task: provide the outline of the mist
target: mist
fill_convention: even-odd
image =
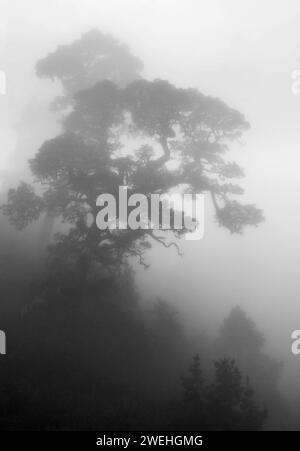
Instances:
[[[268,410],[289,412],[287,423],[272,414],[264,425],[265,429],[299,429],[300,357],[291,352],[291,333],[300,328],[300,293],[298,256],[300,221],[299,194],[300,96],[293,92],[293,71],[300,69],[300,4],[295,0],[289,2],[265,0],[261,1],[214,0],[207,2],[197,0],[96,0],[58,1],[30,0],[24,3],[13,1],[1,1],[0,35],[1,69],[6,74],[6,94],[0,96],[1,131],[0,180],[0,203],[6,203],[8,189],[17,187],[20,181],[33,182],[28,160],[33,159],[44,142],[60,134],[69,110],[61,111],[53,109],[53,101],[65,92],[56,76],[37,76],[36,64],[61,46],[68,46],[92,30],[98,30],[127,46],[143,65],[138,76],[145,81],[166,80],[177,89],[196,89],[206,96],[220,99],[231,108],[241,113],[251,127],[230,143],[226,159],[237,162],[245,171],[245,177],[238,181],[245,191],[238,201],[256,206],[263,211],[264,219],[256,227],[246,226],[242,233],[232,233],[218,222],[210,196],[205,195],[205,213],[204,236],[199,241],[178,240],[181,256],[175,247],[165,247],[155,241],[143,256],[147,269],[132,255],[128,258],[132,277],[125,278],[132,287],[124,295],[135,300],[124,309],[136,310],[127,322],[137,336],[140,328],[151,329],[158,341],[164,332],[171,344],[168,352],[182,355],[171,367],[178,375],[178,381],[198,352],[208,379],[212,377],[213,361],[222,355],[219,341],[225,338],[222,327],[237,306],[252,320],[265,339],[260,352],[282,365],[275,385],[278,405]],[[44,277],[47,270],[43,260],[47,254],[47,246],[53,242],[55,232],[66,230],[58,218],[50,234],[43,229],[45,215],[22,230],[16,230],[7,216],[1,214],[1,252],[4,256],[3,273],[10,273],[4,284],[1,311],[8,344],[7,358],[17,352],[19,328],[25,327],[20,322],[32,301],[29,287],[35,277]],[[153,326],[153,315],[159,298],[174,310],[183,338],[176,342],[173,326]],[[114,298],[114,309],[120,301],[116,290],[100,284],[97,288],[104,299]],[[58,305],[49,310],[62,309],[62,317],[67,318],[72,312]],[[87,306],[86,320],[93,318],[90,297]],[[59,420],[49,428],[73,428],[69,423],[59,425]],[[162,376],[161,393],[167,393],[167,383]],[[258,392],[260,382],[250,378],[251,383]],[[77,428],[91,428],[96,425],[75,424]],[[121,429],[123,423],[114,419],[114,427]],[[108,316],[107,328],[115,315],[112,311]],[[259,393],[257,402],[264,405],[264,397]],[[103,321],[99,312],[93,320]],[[126,428],[136,428],[133,420]],[[11,422],[7,428],[19,427]],[[146,417],[142,426],[148,428]],[[15,364],[11,356],[10,369]],[[167,357],[160,356],[165,365]],[[110,425],[103,420],[104,429]]]

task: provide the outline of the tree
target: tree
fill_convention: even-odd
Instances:
[[[136,256],[145,266],[144,253],[155,240],[167,247],[178,247],[175,241],[167,242],[166,237],[151,229],[125,230],[98,230],[95,219],[97,214],[96,199],[101,193],[112,193],[117,199],[119,186],[128,185],[128,195],[141,192],[148,198],[151,193],[164,194],[173,191],[210,194],[215,208],[217,221],[232,233],[241,233],[246,225],[258,225],[263,219],[262,212],[253,205],[243,205],[232,197],[243,192],[241,187],[228,181],[243,176],[243,170],[234,162],[228,161],[225,157],[230,143],[240,137],[249,127],[242,114],[226,105],[221,100],[204,95],[194,89],[180,89],[163,80],[149,81],[138,79],[121,88],[108,79],[89,86],[95,79],[89,79],[89,68],[99,44],[99,33],[93,32],[70,47],[60,49],[38,66],[39,73],[59,77],[64,86],[69,99],[76,90],[79,83],[87,83],[89,88],[74,95],[72,110],[64,117],[62,134],[45,142],[30,163],[31,170],[38,187],[37,193],[28,184],[9,191],[7,203],[2,207],[3,211],[17,227],[22,228],[45,212],[60,219],[67,224],[65,232],[57,234],[55,242],[50,249],[50,256],[54,262],[67,259],[83,282],[87,279],[91,266],[96,263],[112,273],[120,269],[129,256]],[[89,59],[78,67],[75,49],[79,47]],[[67,64],[58,71],[57,60],[63,62],[66,55]],[[181,237],[183,231],[173,230],[175,238]]]
[[[189,375],[182,378],[182,383],[184,392],[185,412],[185,416],[183,422],[189,429],[216,430],[256,430],[261,428],[267,415],[265,410],[256,405],[254,401],[254,393],[247,377],[245,385],[243,383],[241,373],[233,360],[227,359],[221,359],[215,362],[215,379],[209,386],[203,377],[200,365],[200,357],[196,355],[189,370]]]
[[[72,108],[74,97],[78,92],[92,87],[98,82],[105,80],[113,81],[118,86],[123,87],[130,82],[136,79],[140,78],[140,72],[143,66],[140,60],[131,54],[128,48],[109,35],[103,33],[95,29],[81,35],[81,38],[68,45],[60,46],[55,51],[37,62],[36,67],[36,75],[41,78],[46,78],[59,83],[62,90],[62,95],[56,98],[52,104],[52,109],[62,111]],[[42,225],[41,238],[42,244],[48,245],[51,240],[51,235],[54,229],[55,218],[46,214]]]
[[[272,427],[285,428],[289,414],[286,404],[282,397],[278,388],[278,384],[283,365],[280,361],[267,355],[264,349],[265,339],[262,333],[258,330],[254,321],[237,305],[231,311],[222,326],[216,344],[216,353],[219,358],[234,358],[239,368],[250,377],[257,396],[268,407],[268,422]]]
[[[242,385],[242,377],[241,373],[236,365],[234,360],[224,359],[215,362],[215,382],[212,384],[210,392],[210,411],[214,429],[237,430],[256,430],[261,428],[267,415],[266,410],[259,407],[255,404],[253,398],[254,394],[247,377],[246,385]]]
[[[120,43],[110,35],[105,34],[95,29],[81,35],[81,38],[71,44],[59,46],[55,51],[39,61],[36,66],[36,72],[38,77],[51,79],[53,81],[57,81],[61,84],[63,91],[63,95],[55,100],[53,106],[59,109],[64,108],[72,104],[73,100],[75,94],[82,90],[91,88],[97,83],[102,80],[110,80],[114,82],[119,86],[125,86],[130,82],[140,77],[140,72],[143,66],[141,62],[137,57],[133,56],[126,45]]]
[[[235,306],[230,312],[227,318],[225,319],[221,328],[217,344],[220,350],[224,350],[225,353],[228,352],[237,359],[246,359],[260,352],[265,342],[264,336],[258,331],[254,322],[239,306]]]
[[[179,396],[181,387],[178,378],[178,374],[182,372],[186,365],[188,349],[188,344],[182,326],[179,315],[172,305],[163,300],[158,298],[149,312],[146,318],[148,326],[147,328],[152,346],[152,354],[151,359],[152,363],[156,368],[156,377],[151,378],[156,385],[155,391],[161,400],[177,392]]]
[[[282,363],[272,358],[265,354],[264,349],[265,339],[263,335],[257,328],[253,320],[238,306],[233,308],[224,322],[219,334],[216,344],[216,350],[218,355],[223,357],[233,356],[241,369],[249,375],[255,386],[257,392],[266,399],[270,397],[274,399],[277,388],[278,381],[282,367]]]
[[[181,428],[189,430],[196,430],[199,428],[206,429],[208,420],[207,415],[207,387],[202,372],[199,355],[197,353],[193,358],[192,363],[188,370],[188,374],[181,377],[181,380],[183,392],[183,407],[176,409],[181,411],[181,415],[179,415],[178,424],[178,428]]]
[[[198,354],[196,354],[193,359],[192,364],[189,369],[189,376],[182,376],[182,383],[184,390],[184,400],[187,402],[191,402],[197,406],[201,405],[201,400],[203,389],[204,382],[200,365],[200,358]]]

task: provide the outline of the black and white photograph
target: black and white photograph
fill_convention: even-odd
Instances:
[[[208,447],[216,440],[225,447],[274,439],[274,432],[300,431],[300,1],[286,0],[0,0],[0,438],[23,432],[29,448],[43,441],[66,447],[77,441],[81,449],[126,448],[173,446]]]

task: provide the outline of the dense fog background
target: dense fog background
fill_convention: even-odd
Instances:
[[[299,193],[300,97],[292,93],[292,72],[300,67],[300,5],[297,0],[281,1],[193,0],[135,0],[35,1],[19,2],[12,0],[0,3],[1,51],[0,69],[5,71],[7,79],[7,94],[0,97],[1,130],[0,179],[1,199],[5,198],[6,190],[22,179],[29,179],[27,159],[33,156],[44,141],[56,135],[60,128],[56,114],[49,110],[49,105],[61,89],[59,85],[36,77],[34,69],[36,61],[55,50],[58,45],[70,43],[91,29],[97,28],[125,43],[144,62],[143,77],[150,80],[157,78],[166,79],[177,87],[195,87],[205,94],[218,97],[244,114],[252,127],[244,134],[242,146],[233,144],[231,155],[245,170],[246,176],[241,183],[246,190],[244,199],[264,210],[266,221],[257,228],[248,228],[243,235],[232,235],[214,222],[212,207],[207,198],[205,234],[201,241],[181,241],[184,257],[179,257],[174,249],[165,249],[156,244],[146,257],[152,265],[147,271],[136,264],[137,285],[146,306],[158,295],[174,304],[188,334],[200,327],[211,337],[216,337],[223,320],[234,306],[240,305],[266,337],[265,351],[285,363],[280,381],[281,390],[292,403],[299,401],[300,375],[300,358],[291,354],[291,331],[300,328],[299,238],[300,222]],[[36,246],[36,236],[29,230],[17,232],[8,229],[6,238],[13,248]],[[38,254],[40,249],[31,249]]]

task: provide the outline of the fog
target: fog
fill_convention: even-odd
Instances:
[[[30,0],[23,2],[1,0],[0,5],[1,52],[0,69],[6,73],[6,94],[0,97],[1,131],[0,180],[1,200],[5,199],[8,188],[16,186],[20,180],[32,181],[27,160],[33,157],[44,142],[60,133],[60,115],[50,109],[51,101],[63,91],[59,82],[38,78],[35,72],[36,61],[55,51],[59,45],[68,45],[90,30],[97,29],[128,45],[132,53],[143,62],[142,77],[150,81],[157,79],[167,80],[178,88],[196,88],[203,94],[222,99],[226,104],[242,113],[251,126],[239,140],[230,144],[228,160],[234,160],[244,168],[245,176],[240,183],[246,191],[241,200],[262,209],[266,220],[256,227],[247,227],[242,234],[233,234],[216,223],[210,196],[205,199],[205,236],[199,241],[180,240],[179,245],[184,255],[179,257],[175,248],[164,248],[156,242],[144,257],[151,266],[146,270],[134,260],[135,280],[142,304],[148,309],[157,295],[174,305],[188,335],[199,328],[213,340],[217,337],[221,326],[233,307],[240,306],[253,320],[266,339],[264,349],[267,354],[285,363],[278,383],[281,391],[295,409],[299,404],[300,372],[300,357],[291,353],[291,332],[300,328],[299,238],[300,222],[300,183],[299,170],[300,126],[300,96],[292,92],[292,72],[300,68],[299,1],[265,0],[212,0],[208,2],[201,0],[75,0]],[[13,248],[18,243],[30,247],[36,246],[36,235],[29,231],[31,226],[20,232],[12,231],[9,226],[8,238]]]

